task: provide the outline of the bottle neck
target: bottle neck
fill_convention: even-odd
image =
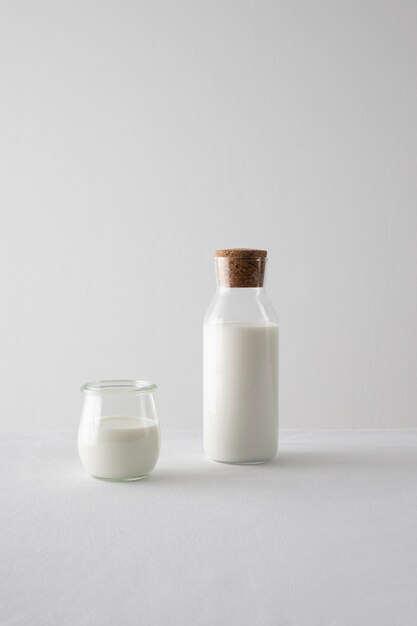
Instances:
[[[276,315],[272,305],[266,295],[263,287],[247,288],[232,288],[219,286],[206,314],[205,319],[205,323],[212,324],[236,322],[234,323],[252,323],[256,324],[273,323],[277,322]]]
[[[226,295],[232,297],[241,298],[248,297],[248,298],[260,296],[266,292],[264,286],[260,287],[246,287],[242,288],[236,287],[228,287],[217,285],[217,291],[218,295]]]

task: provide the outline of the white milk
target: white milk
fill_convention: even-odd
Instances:
[[[278,441],[278,324],[263,325],[235,323],[222,324],[205,324],[204,329],[204,446],[207,455],[214,460],[228,462],[245,463],[265,461],[276,455]]]
[[[113,479],[132,479],[144,476],[150,473],[155,466],[159,456],[160,446],[160,435],[159,426],[155,421],[145,418],[108,416],[100,418],[91,429],[85,428],[80,430],[78,441],[79,454],[82,462],[87,471],[95,477]]]

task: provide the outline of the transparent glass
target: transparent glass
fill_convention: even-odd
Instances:
[[[160,431],[154,397],[156,386],[148,381],[120,380],[111,380],[87,383],[81,387],[84,398],[78,436],[78,448],[81,461],[85,469],[95,478],[114,481],[129,481],[143,479],[150,474],[158,461],[160,449]]]
[[[213,460],[231,463],[260,463],[275,457],[278,447],[278,321],[273,305],[268,299],[263,287],[219,287],[207,311],[204,322],[204,446],[207,456]]]

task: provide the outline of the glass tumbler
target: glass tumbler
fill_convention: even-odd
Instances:
[[[160,431],[154,399],[155,385],[147,381],[125,380],[108,380],[86,383],[80,388],[84,395],[84,399],[78,435],[78,448],[81,461],[85,469],[95,478],[113,481],[132,481],[144,478],[152,472],[158,460],[160,449]]]

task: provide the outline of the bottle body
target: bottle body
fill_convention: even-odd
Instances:
[[[216,295],[207,312],[204,324],[204,445],[207,456],[213,460],[232,463],[257,463],[266,461],[274,457],[277,451],[278,441],[278,325],[275,313],[265,294],[263,286],[239,288],[219,286]]]

